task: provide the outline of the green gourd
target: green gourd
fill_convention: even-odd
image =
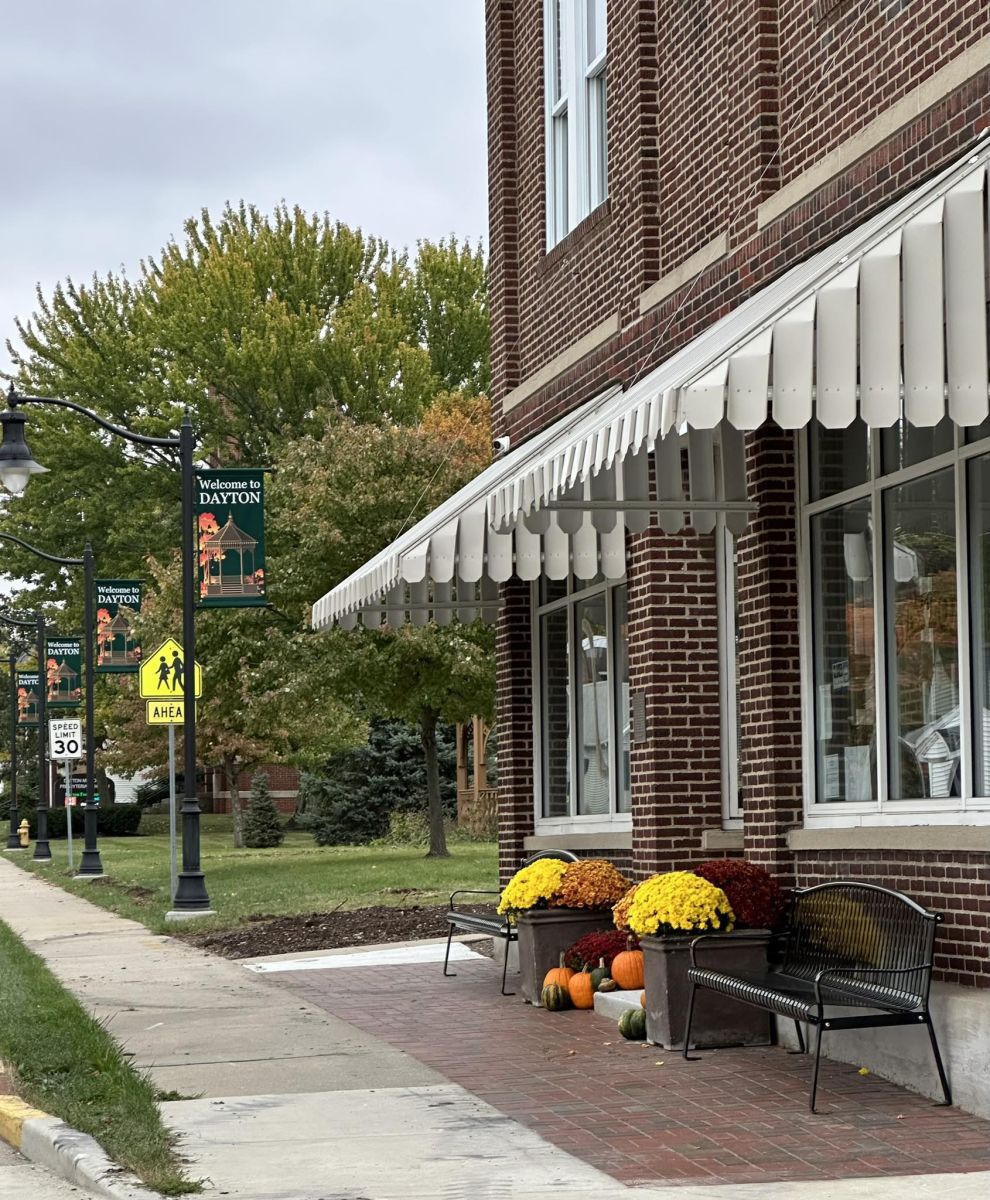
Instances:
[[[618,1024],[619,1031],[623,1037],[629,1040],[644,1040],[646,1036],[646,1014],[643,1008],[632,1008],[625,1011],[619,1019]]]
[[[609,973],[605,965],[603,956],[599,960],[598,966],[591,971],[592,988],[596,992],[600,990],[601,985],[606,979],[610,978]]]
[[[541,994],[541,1003],[544,1008],[550,1011],[558,1011],[568,1008],[571,1002],[568,989],[558,984],[550,984],[543,988]]]

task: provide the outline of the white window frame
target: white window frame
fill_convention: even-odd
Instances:
[[[614,597],[617,590],[626,586],[625,580],[596,582],[585,586],[576,586],[575,581],[569,579],[567,594],[544,604],[540,604],[539,581],[533,582],[531,594],[532,634],[534,827],[537,834],[616,832],[632,828],[632,812],[617,812],[621,775],[618,691],[616,687]],[[580,602],[604,594],[606,609],[609,736],[609,814],[577,815],[579,778],[578,763],[578,689],[575,685],[578,667],[574,648],[576,644],[574,613]],[[542,617],[564,608],[568,614],[569,677],[569,788],[567,816],[544,817],[543,812],[544,771],[543,738]]]
[[[807,429],[799,437],[798,474],[800,517],[798,524],[799,577],[798,581],[803,748],[804,820],[808,828],[838,828],[933,825],[990,825],[990,797],[973,795],[972,670],[970,631],[972,608],[970,593],[968,497],[965,484],[968,461],[990,455],[990,438],[967,444],[964,429],[953,426],[954,448],[902,469],[881,475],[880,431],[874,430],[870,440],[870,480],[817,501],[810,500],[810,439]],[[877,799],[870,801],[817,801],[815,758],[816,721],[813,624],[814,604],[811,562],[811,517],[863,498],[871,502],[874,545],[883,545],[883,495],[891,489],[950,468],[954,472],[955,502],[957,616],[960,693],[960,797],[897,799],[889,797],[889,700],[891,685],[886,672],[886,554],[873,554],[876,663],[875,668],[875,711],[877,715]]]
[[[604,49],[591,61],[588,31],[589,13],[597,0],[544,0],[544,63],[547,250],[552,248],[608,197],[608,156],[607,111],[604,130],[595,118],[597,92],[604,89],[607,108],[607,20]],[[561,84],[560,94],[555,89],[559,66]],[[557,64],[556,49],[559,43],[561,62]],[[558,3],[561,23],[558,30]]]

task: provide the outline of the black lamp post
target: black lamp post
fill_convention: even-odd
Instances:
[[[18,828],[17,777],[17,702],[16,673],[19,651],[12,640],[9,655],[10,700],[9,713],[10,770],[9,805],[9,831],[6,846],[6,850],[17,850],[21,849]]]
[[[196,574],[194,528],[194,485],[193,456],[195,439],[188,411],[183,416],[178,437],[155,437],[141,434],[110,423],[87,408],[66,399],[20,395],[11,383],[8,394],[8,410],[0,414],[3,436],[0,445],[0,483],[15,495],[22,493],[32,475],[46,471],[33,458],[24,436],[25,417],[17,407],[26,404],[39,404],[65,408],[81,414],[102,428],[135,444],[177,450],[180,458],[182,503],[183,651],[186,669],[183,673],[184,724],[184,794],[180,812],[182,819],[182,863],[174,903],[177,915],[199,915],[212,912],[200,861],[200,811],[197,790],[195,699],[195,596]]]
[[[37,861],[50,862],[52,857],[48,840],[49,777],[47,753],[46,689],[42,682],[46,657],[46,628],[43,614],[39,611],[33,619],[19,619],[0,613],[0,621],[13,626],[35,629],[39,679],[38,700],[38,777],[37,829],[33,859]],[[16,721],[12,727],[16,731]]]
[[[98,845],[98,808],[95,800],[94,671],[94,619],[93,606],[94,568],[92,547],[87,543],[82,558],[71,558],[52,555],[33,546],[12,534],[0,530],[0,539],[12,542],[40,558],[65,566],[83,566],[85,591],[84,608],[85,675],[84,684],[86,693],[85,712],[86,802],[84,808],[84,847],[79,874],[85,876],[101,876],[103,871]],[[46,662],[39,660],[40,695],[46,691],[44,675]],[[39,707],[39,721],[44,720]]]

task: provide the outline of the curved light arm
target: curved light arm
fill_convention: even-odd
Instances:
[[[32,616],[31,620],[26,620],[13,617],[7,614],[0,613],[0,621],[10,625],[35,628],[37,624],[37,616]]]
[[[59,398],[22,395],[17,392],[11,382],[7,396],[9,407],[13,409],[20,405],[29,404],[49,405],[67,408],[86,416],[95,423],[110,432],[138,444],[161,447],[180,448],[180,441],[179,437],[158,437],[140,434],[109,422],[91,410],[72,401]],[[189,420],[188,413],[184,418],[183,424]]]
[[[13,542],[28,551],[41,558],[61,565],[72,566],[79,566],[84,565],[84,559],[63,557],[50,554],[31,545],[17,536],[4,531],[0,531],[0,539]]]

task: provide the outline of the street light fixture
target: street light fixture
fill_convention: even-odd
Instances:
[[[32,619],[22,619],[0,613],[0,621],[15,627],[35,629],[39,679],[38,708],[38,776],[37,827],[33,860],[49,863],[52,857],[48,840],[49,776],[47,754],[46,688],[41,685],[46,655],[46,628],[43,614],[39,611]],[[12,815],[11,822],[12,832],[14,819]]]
[[[80,414],[105,430],[135,444],[177,450],[180,458],[182,503],[183,655],[188,668],[183,674],[184,722],[184,794],[181,808],[183,860],[174,901],[174,917],[207,915],[212,911],[200,862],[200,809],[197,792],[195,692],[195,593],[196,575],[194,529],[194,483],[193,460],[195,438],[188,410],[183,416],[178,437],[158,437],[140,434],[107,421],[96,413],[72,401],[59,398],[20,395],[11,383],[8,393],[9,410],[0,414],[3,436],[0,446],[0,484],[19,495],[32,475],[47,470],[34,460],[24,436],[25,416],[17,410],[20,405],[37,404],[65,408]]]
[[[79,872],[83,876],[102,876],[103,870],[98,845],[98,812],[95,800],[95,740],[94,735],[95,715],[94,676],[94,558],[91,545],[86,543],[82,558],[72,558],[53,555],[34,547],[22,539],[5,531],[0,531],[0,540],[12,542],[38,557],[57,564],[67,566],[83,566],[85,595],[84,601],[85,685],[86,765],[86,801],[84,809],[84,849]],[[45,660],[39,659],[39,671],[40,691],[45,691]]]

